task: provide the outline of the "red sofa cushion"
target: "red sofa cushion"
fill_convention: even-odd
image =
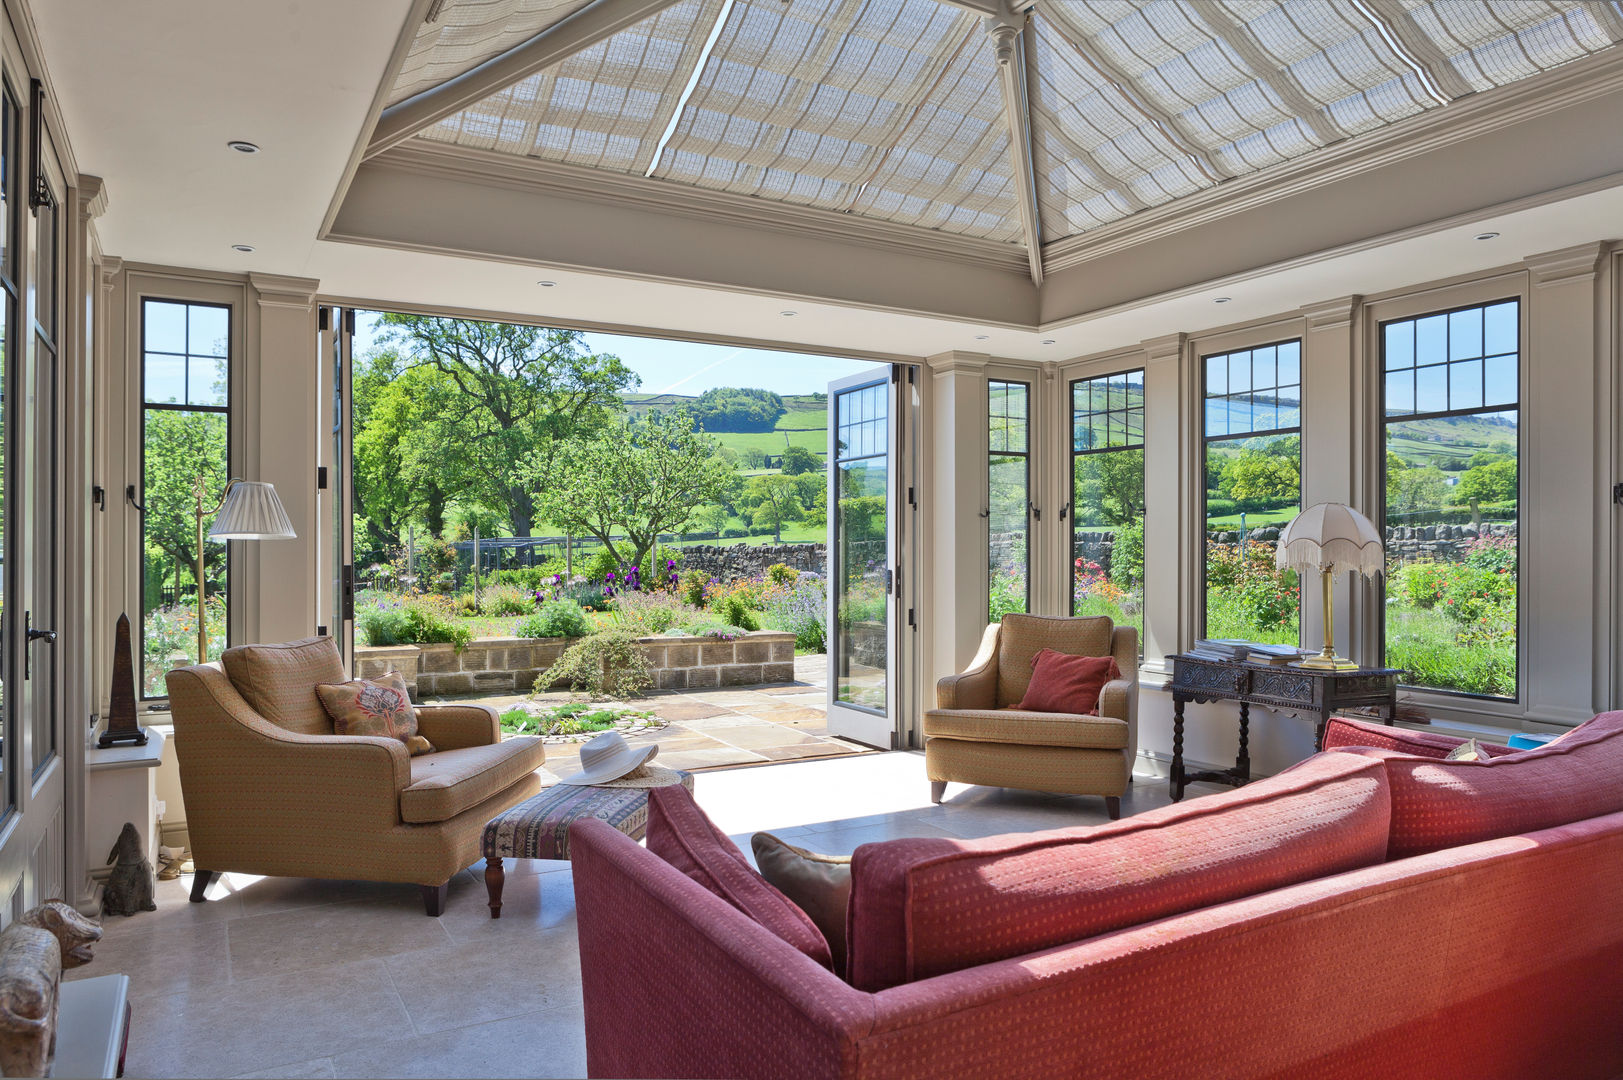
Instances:
[[[1285,773],[1224,794],[1201,797],[1108,824],[971,840],[909,839],[862,845],[855,850],[848,922],[848,981],[867,992],[1031,952],[1385,860],[1389,825],[1386,777],[1378,762],[1353,767],[1351,754],[1318,755]]]
[[[1339,755],[1374,757],[1385,762],[1392,800],[1389,858],[1402,858],[1456,846],[1546,829],[1623,810],[1623,710],[1600,714],[1549,746],[1501,755],[1485,762],[1447,761],[1377,749],[1345,748]]]
[[[833,968],[828,942],[808,916],[750,865],[736,845],[713,824],[682,784],[650,789],[647,849],[826,968]]]
[[[1417,731],[1344,717],[1332,717],[1326,726],[1322,749],[1327,750],[1351,747],[1366,747],[1396,751],[1422,757],[1442,759],[1463,741],[1454,737]],[[1490,758],[1516,753],[1509,747],[1483,742],[1482,746]]]
[[[1115,657],[1075,656],[1044,647],[1032,660],[1033,673],[1026,692],[1016,708],[1026,711],[1091,715],[1097,712],[1100,693],[1107,682],[1122,677]]]

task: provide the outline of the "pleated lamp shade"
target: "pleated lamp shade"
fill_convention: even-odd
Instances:
[[[296,538],[296,533],[271,483],[239,481],[231,486],[208,534],[211,540],[255,540]]]
[[[1314,505],[1301,512],[1286,528],[1280,537],[1276,553],[1276,566],[1310,573],[1328,569],[1334,573],[1356,571],[1369,577],[1384,570],[1384,544],[1379,531],[1366,516],[1344,504],[1327,502]]]

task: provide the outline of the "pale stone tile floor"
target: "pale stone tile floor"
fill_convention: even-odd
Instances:
[[[657,691],[644,698],[616,703],[657,714],[667,725],[649,732],[627,737],[634,746],[658,743],[658,762],[674,769],[698,769],[869,753],[869,748],[830,735],[826,723],[827,657],[822,655],[797,656],[794,682],[746,687]],[[547,745],[547,769],[562,777],[579,769],[579,742],[560,742]],[[489,697],[424,700],[476,700],[504,710],[533,698],[529,694]],[[545,703],[562,703],[571,699],[565,693],[542,694],[532,699]]]
[[[157,912],[109,919],[94,962],[67,974],[69,979],[121,971],[132,978],[133,1022],[128,1055],[130,1077],[377,1077],[585,1076],[583,1013],[571,872],[567,863],[508,860],[502,919],[489,919],[479,863],[452,879],[446,914],[428,919],[415,886],[228,875],[213,887],[209,904],[188,903],[190,876],[159,884]],[[944,805],[931,806],[921,753],[862,754],[706,772],[696,778],[697,800],[747,854],[751,833],[766,829],[811,849],[844,855],[862,843],[905,836],[972,837],[1106,821],[1102,799],[951,785]],[[1122,804],[1125,815],[1168,803],[1167,781],[1140,775]]]

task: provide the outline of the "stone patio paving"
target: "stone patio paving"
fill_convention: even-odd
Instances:
[[[869,748],[830,735],[826,725],[827,656],[810,654],[795,659],[795,681],[746,687],[661,691],[615,704],[652,712],[667,722],[665,727],[627,737],[632,746],[659,744],[658,762],[667,767],[690,770],[840,756],[871,752]],[[561,777],[579,769],[578,741],[547,745],[546,769]],[[421,703],[477,700],[503,711],[531,699],[527,694],[448,699],[428,698]],[[572,700],[567,693],[548,693],[534,698],[541,703],[559,704]]]

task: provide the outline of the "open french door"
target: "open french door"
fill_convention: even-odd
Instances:
[[[904,528],[911,522],[912,486],[903,483],[905,421],[910,412],[908,368],[894,367],[887,371],[849,377],[829,383],[828,510],[828,728],[831,734],[886,750],[906,743],[906,726],[903,721],[904,634],[912,633],[913,613],[904,601]]]
[[[351,459],[351,379],[352,347],[356,310],[325,305],[319,307],[318,318],[323,430],[319,452],[321,489],[318,493],[319,520],[324,541],[318,544],[320,595],[318,632],[330,634],[336,640],[347,669],[353,668],[354,589],[353,544],[353,516],[350,509]]]

